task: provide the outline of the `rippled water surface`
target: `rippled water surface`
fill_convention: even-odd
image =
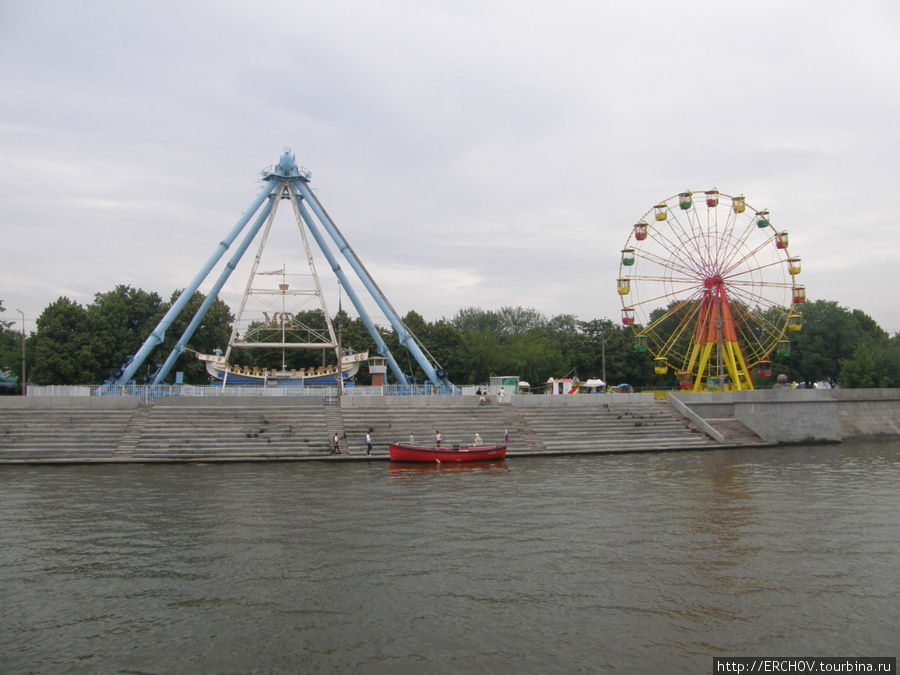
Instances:
[[[32,467],[0,467],[0,670],[11,673],[430,673],[711,672],[714,655],[896,656],[900,637],[900,442],[770,449],[525,459],[468,467],[396,466],[384,462]]]

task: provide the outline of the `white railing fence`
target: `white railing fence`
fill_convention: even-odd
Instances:
[[[347,396],[410,396],[459,395],[469,389],[474,393],[474,387],[457,388],[452,392],[440,391],[431,384],[417,385],[387,385],[379,387],[363,386],[345,387],[339,395],[337,385],[295,387],[248,385],[211,386],[207,385],[129,385],[29,385],[27,392],[28,397],[137,397],[148,403],[159,397],[287,397],[308,396],[321,397],[333,401],[338,395]]]

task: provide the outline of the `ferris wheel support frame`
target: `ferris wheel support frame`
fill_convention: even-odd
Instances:
[[[708,315],[704,326],[703,318],[698,322],[695,342],[688,365],[688,370],[692,370],[696,361],[698,373],[703,373],[715,345],[719,361],[717,370],[719,382],[719,388],[723,388],[723,366],[731,378],[733,387],[739,390],[754,390],[751,377],[742,354],[734,325],[734,320],[723,288],[718,287],[704,298],[704,313]],[[692,391],[697,392],[702,391],[702,378],[698,377],[695,382]],[[710,313],[710,307],[715,314]]]

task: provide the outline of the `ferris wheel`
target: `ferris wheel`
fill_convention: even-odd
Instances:
[[[622,322],[635,332],[635,350],[654,355],[656,373],[676,372],[682,389],[738,390],[753,389],[752,369],[762,377],[771,376],[771,355],[776,351],[784,357],[790,354],[789,334],[802,328],[798,305],[805,301],[805,288],[797,283],[802,261],[788,252],[789,233],[775,229],[766,210],[759,211],[747,204],[743,195],[735,197],[713,190],[697,193],[683,192],[655,205],[633,227],[621,255],[617,287],[622,303]]]

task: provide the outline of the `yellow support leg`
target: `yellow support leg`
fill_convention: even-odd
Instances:
[[[735,361],[735,357],[733,349],[733,343],[729,342],[725,342],[723,352],[724,350],[723,360],[732,382],[732,388],[739,390],[742,389],[737,366]]]
[[[754,388],[751,376],[741,353],[738,345],[735,343],[735,349],[738,357],[737,361],[741,371],[744,375],[748,390],[753,390]]]
[[[697,392],[701,391],[703,379],[703,373],[709,359],[714,343],[710,342],[703,345],[700,352],[700,360],[698,364],[696,380],[692,391]]]
[[[738,344],[730,341],[725,343],[726,347],[725,352],[725,360],[728,371],[732,379],[733,385],[739,391],[744,389],[753,390],[753,386],[751,378],[743,358]],[[746,384],[742,387],[742,380]],[[743,380],[739,376],[743,374]]]
[[[690,357],[685,369],[687,371],[693,372],[695,363],[697,362],[697,358],[701,348],[701,344],[695,343],[692,349]]]

